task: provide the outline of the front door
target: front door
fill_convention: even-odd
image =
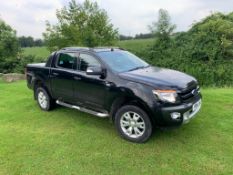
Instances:
[[[78,60],[78,64],[77,69],[74,74],[74,80],[75,78],[74,85],[74,89],[75,97],[77,101],[75,102],[78,104],[84,105],[84,106],[96,109],[104,109],[106,91],[107,91],[105,84],[105,80],[95,75],[87,75],[86,73],[87,67],[92,66],[100,66],[101,68],[101,64],[98,59],[94,56],[88,53],[81,53]]]

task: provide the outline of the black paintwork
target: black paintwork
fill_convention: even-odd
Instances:
[[[185,99],[183,97],[194,89],[196,89],[198,84],[195,78],[184,73],[173,70],[149,66],[145,68],[122,73],[116,73],[109,67],[97,56],[96,52],[105,51],[114,52],[114,49],[104,48],[89,49],[87,48],[66,48],[59,51],[52,53],[46,64],[27,64],[27,81],[28,87],[32,89],[39,85],[43,85],[48,91],[52,98],[61,100],[68,103],[76,105],[80,105],[93,110],[100,111],[109,112],[114,121],[114,115],[119,107],[125,104],[132,103],[138,105],[146,111],[155,125],[160,126],[176,126],[181,125],[182,121],[175,121],[170,118],[170,112],[177,111],[182,113],[190,109],[192,104],[201,98],[201,94],[198,93]],[[56,59],[60,53],[67,53],[65,52],[87,53],[92,55],[101,62],[103,73],[102,75],[89,75],[85,72],[76,70],[76,64],[72,70],[68,69],[60,68],[56,66]],[[155,98],[152,92],[153,89],[167,90],[173,89],[177,91],[179,95],[177,102],[174,104],[162,102]]]
[[[146,68],[133,71],[122,73],[121,72],[120,77],[126,80],[138,82],[144,84],[146,84],[155,88],[160,88],[164,89],[169,88],[169,89],[173,88],[177,90],[177,89],[181,90],[187,87],[187,83],[189,82],[196,81],[194,78],[188,75],[178,71],[163,68],[153,67],[150,67]]]

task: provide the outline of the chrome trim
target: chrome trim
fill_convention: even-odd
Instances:
[[[145,132],[146,130],[146,126],[145,122],[141,116],[137,113],[132,111],[128,111],[121,116],[120,123],[121,128],[124,133],[125,134],[131,138],[138,138],[142,136]]]
[[[43,91],[41,91],[38,93],[38,97],[37,97],[39,104],[41,107],[41,108],[46,109],[48,105],[48,100],[46,96]]]
[[[97,116],[103,118],[107,117],[110,115],[107,113],[102,113],[95,111],[82,107],[74,105],[73,105],[66,103],[65,103],[61,101],[57,100],[56,103],[63,106],[74,109],[84,112]]]

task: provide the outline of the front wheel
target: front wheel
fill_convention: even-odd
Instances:
[[[141,143],[145,142],[150,138],[152,131],[152,125],[150,119],[145,111],[144,111],[140,108],[136,106],[131,105],[127,105],[122,107],[116,112],[115,124],[117,129],[120,135],[127,140],[134,142]]]

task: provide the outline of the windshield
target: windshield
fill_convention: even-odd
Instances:
[[[149,66],[147,63],[131,53],[126,51],[122,51],[115,51],[103,52],[99,52],[98,54],[105,63],[115,71],[118,72],[125,72],[134,70],[142,68]]]

